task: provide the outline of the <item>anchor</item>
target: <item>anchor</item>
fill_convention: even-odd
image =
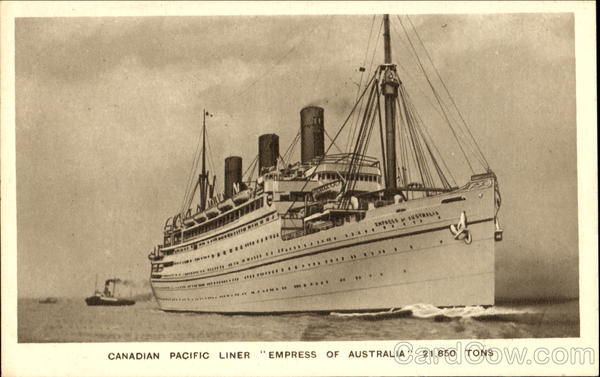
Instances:
[[[464,211],[463,211],[460,216],[459,222],[455,225],[456,224],[450,224],[450,232],[454,235],[454,239],[460,240],[464,240],[465,244],[471,244],[472,240],[471,234],[466,225],[466,215]]]

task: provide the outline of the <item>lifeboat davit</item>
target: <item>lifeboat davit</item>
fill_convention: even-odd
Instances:
[[[229,210],[234,207],[234,203],[232,199],[228,199],[218,204],[217,207],[220,211],[224,212]]]
[[[235,195],[232,199],[235,204],[238,205],[239,205],[249,200],[251,195],[250,194],[250,190],[244,190]]]
[[[207,220],[207,216],[205,212],[197,212],[193,217],[193,218],[196,222],[201,223]]]
[[[213,218],[217,216],[220,212],[216,205],[212,207],[207,209],[205,212],[208,218]]]

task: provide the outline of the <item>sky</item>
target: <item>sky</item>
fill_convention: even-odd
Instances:
[[[94,279],[115,276],[141,282],[149,278],[148,254],[161,240],[164,221],[180,208],[202,124],[203,108],[215,115],[207,120],[211,171],[221,183],[225,156],[242,156],[245,168],[256,155],[258,135],[277,132],[283,152],[298,131],[300,109],[308,104],[324,106],[326,132],[333,137],[352,107],[361,77],[359,66],[374,67],[383,60],[382,43],[374,41],[381,19],[365,16],[305,16],[26,18],[16,19],[16,123],[18,295],[22,297],[63,296],[82,297],[93,292]],[[572,14],[415,15],[410,18],[499,180],[503,201],[499,217],[505,232],[504,240],[496,244],[496,297],[522,298],[578,295],[577,179],[574,27]],[[417,104],[428,105],[422,94],[426,89],[396,16],[392,16],[392,49],[403,83]],[[458,162],[457,149],[435,124],[428,126],[441,151],[449,153],[448,162]],[[434,123],[434,112],[426,107],[420,114]],[[466,179],[459,164],[457,177],[462,185]]]

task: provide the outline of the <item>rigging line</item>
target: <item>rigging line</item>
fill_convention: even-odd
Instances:
[[[272,69],[276,67],[292,53],[308,36],[314,33],[317,28],[309,28],[308,32],[306,32],[296,44],[291,47],[288,51],[260,76],[244,89],[235,94],[239,96],[245,93],[249,90],[256,84],[270,73],[271,73]]]
[[[437,160],[431,148],[429,143],[425,142],[425,147],[426,147],[429,154],[431,160],[444,188],[448,188],[451,186],[450,185],[441,168],[437,161]],[[421,135],[421,139],[425,139],[422,128],[418,126],[417,130]]]
[[[486,165],[485,162],[477,151],[473,146],[474,142],[470,140],[468,136],[465,132],[464,127],[460,127],[460,124],[453,123],[448,118],[449,125],[454,132],[460,133],[461,137],[459,139],[457,136],[457,143],[462,147],[466,148],[477,161],[485,168]],[[440,99],[440,102],[443,109],[443,114],[447,115],[450,114],[449,110],[450,110],[440,97],[436,89],[433,89],[435,97]],[[456,128],[453,126],[456,124]]]
[[[377,50],[378,45],[381,38],[381,30],[383,27],[384,22],[383,17],[377,34],[377,36],[378,36],[375,44],[369,67],[369,72],[371,72],[374,60],[375,54]]]
[[[280,153],[278,156],[278,164],[281,164],[285,169],[285,164],[286,164],[284,159],[283,156],[282,157]]]
[[[410,141],[408,131],[407,109],[401,105],[399,100],[397,96],[399,108],[403,109],[403,111],[399,112],[401,119],[406,126],[401,128],[400,136],[402,137],[401,144],[405,166],[403,166],[403,173],[407,173],[404,178],[407,190],[406,195],[408,199],[411,194],[414,199],[415,194],[410,192],[408,189],[408,187],[412,180],[412,172],[417,169],[417,163],[414,155],[409,149],[409,145],[408,145]]]
[[[345,192],[349,191],[349,185],[351,191],[353,174],[354,173],[357,162],[358,155],[361,154],[362,148],[362,144],[364,141],[365,129],[365,125],[368,120],[371,110],[369,106],[365,111],[362,119],[360,131],[356,141],[346,172],[347,182],[346,180],[344,190]],[[374,92],[374,88],[372,85],[368,100],[370,102],[372,98]]]
[[[187,194],[183,209],[181,210],[184,211],[189,208],[190,208],[192,202],[195,194],[195,192],[199,184],[199,180],[196,180],[192,188],[191,184],[197,174],[198,176],[197,172],[198,166],[200,162],[200,153],[198,153],[198,155],[194,165],[193,170],[192,176],[190,176],[190,189]],[[199,145],[199,140],[198,143]]]
[[[398,117],[399,131],[398,135],[400,142],[400,152],[401,164],[403,171],[403,177],[405,185],[407,185],[409,180],[409,176],[404,176],[404,173],[410,174],[410,162],[408,154],[408,147],[406,144],[408,138],[406,134],[407,125],[406,116],[406,110],[401,104],[397,95],[396,99],[398,107]],[[399,96],[401,96],[404,85],[400,81],[399,90]]]
[[[410,102],[409,105],[411,108],[412,117],[414,118],[415,128],[427,151],[429,156],[428,162],[432,164],[436,171],[441,183],[443,187],[447,188],[450,186],[443,172],[440,167],[434,154],[431,148],[431,144],[426,138],[423,125],[420,121],[419,115],[414,106]],[[436,187],[432,180],[432,185],[429,187]]]
[[[250,183],[252,182],[252,178],[254,175],[255,170],[259,170],[257,169],[258,165],[258,159],[259,158],[257,158],[250,173],[250,176],[248,182]],[[260,173],[258,171],[257,178]],[[258,157],[258,155],[256,156]]]
[[[423,156],[419,153],[421,152],[419,148],[418,141],[415,140],[414,127],[412,121],[411,114],[406,104],[405,99],[401,97],[401,101],[403,102],[404,108],[408,110],[406,113],[407,129],[410,136],[409,140],[411,143],[413,152],[414,152],[416,164],[421,178],[421,182],[426,186],[427,185],[426,178],[427,172],[423,164]]]
[[[444,121],[444,115],[441,113],[444,111],[443,107],[438,109],[438,107],[433,104],[429,96],[420,88],[420,84],[418,79],[411,75],[408,69],[406,69],[403,65],[399,64],[401,68],[407,75],[410,78],[415,81],[415,86],[419,91],[425,98],[432,107],[440,116]],[[399,37],[398,39],[402,45],[404,49],[411,52],[410,56],[415,63],[419,64],[420,60],[416,51],[416,49],[410,47],[405,44],[404,40],[400,37],[400,33],[397,31],[396,26],[392,23],[392,29]],[[429,79],[426,71],[423,66],[421,70],[425,79]],[[410,37],[406,31],[405,32],[406,37],[408,40],[410,44],[411,42]],[[398,19],[402,27],[402,23],[398,17]]]
[[[453,133],[461,150],[463,152],[463,141],[460,140],[464,136],[464,147],[467,147],[472,154],[485,169],[487,164],[484,157],[476,150],[475,150],[471,144],[476,144],[473,138],[469,139],[469,135],[466,134],[462,127],[458,124],[454,127],[454,122],[450,120],[449,116],[453,115],[449,110],[443,99],[442,99],[437,90],[430,80],[429,75],[422,64],[410,37],[399,16],[397,18],[406,35],[408,41],[412,49],[413,54],[420,66],[424,76],[426,79],[440,107],[441,114]],[[465,152],[464,154],[468,164],[471,165],[470,161]],[[420,40],[419,36],[413,24],[413,30]],[[435,68],[435,66],[429,56],[431,65]],[[427,51],[421,41],[421,46]],[[457,133],[461,133],[460,139],[457,134]],[[442,83],[441,76],[438,77]],[[434,105],[434,109],[438,110]]]
[[[242,175],[242,180],[243,178],[248,172],[252,166],[256,161],[258,159],[258,155],[256,155],[246,170]]]
[[[297,143],[300,133],[301,132],[298,132],[288,147],[282,158],[286,163],[290,156],[289,156],[291,151],[296,143]]]
[[[366,122],[367,122],[371,112],[373,99],[375,93],[376,85],[372,85],[371,88],[368,99],[367,99],[364,113],[357,137],[355,145],[353,149],[353,153],[349,167],[349,169],[353,166],[353,162],[356,157],[356,154],[360,152],[362,139],[364,137],[365,127]]]
[[[284,161],[284,165],[288,165],[290,160],[299,141],[300,139],[301,131],[300,129],[290,144],[287,151],[285,152],[283,157]]]
[[[365,141],[361,155],[363,154],[366,156],[367,151],[370,144],[371,137],[373,132],[375,121],[375,117],[377,116],[377,112],[373,110],[370,111],[372,112],[370,124],[368,129],[366,141]],[[356,171],[357,179],[360,175],[361,171],[362,167],[362,161],[363,159],[361,157],[361,164],[357,165]],[[356,178],[353,186],[353,190],[358,182],[357,182]],[[374,98],[372,106],[374,108],[376,99]]]
[[[402,70],[405,75],[414,82],[414,86],[423,96],[434,110],[439,114],[440,118],[443,118],[443,116],[438,108],[433,103],[431,99],[420,86],[419,81],[416,77],[412,75],[408,69],[403,66],[399,61],[397,64]],[[411,51],[405,44],[401,37],[401,34],[397,31],[396,27],[392,22],[392,28],[398,39],[402,45],[404,50]]]
[[[429,96],[424,93],[419,84],[419,80],[412,76],[406,68],[400,64],[399,65],[401,68],[407,75],[410,78],[415,81],[415,86],[440,117],[441,120],[447,122],[449,127],[452,127],[453,122],[449,118],[446,120],[447,117],[452,114],[447,113],[445,109],[446,105],[442,99],[437,93],[437,91],[431,83],[429,85],[437,101],[440,105],[440,109],[433,104]],[[404,42],[402,38],[398,38],[405,50],[411,51],[410,57],[419,64],[420,60],[418,55],[415,48],[411,49]],[[423,66],[422,68],[422,73],[426,80],[429,81],[429,76]],[[393,23],[392,28],[396,34],[400,34]],[[405,29],[405,33],[409,43],[412,43]],[[459,130],[466,137],[467,135],[460,128]],[[399,17],[398,18],[402,27],[404,27]],[[473,153],[477,156],[477,152]]]
[[[397,64],[401,69],[405,75],[402,77],[407,77],[413,81],[415,87],[418,91],[425,99],[431,107],[439,116],[442,121],[444,120],[442,112],[436,105],[434,105],[431,99],[420,86],[419,80],[412,75],[407,68],[398,62]],[[396,31],[394,24],[392,24],[394,31],[398,37],[401,35]],[[397,73],[397,79],[400,80],[400,77]],[[399,39],[402,43],[405,46],[400,37]]]
[[[377,100],[378,86],[378,82],[376,79],[373,84],[369,98],[366,103],[365,111],[359,135],[356,146],[353,151],[352,157],[346,174],[349,181],[346,182],[344,189],[344,193],[352,192],[358,183],[363,162],[366,156],[366,152],[368,148],[373,129],[374,121],[377,114],[375,110],[375,103]],[[340,204],[342,208],[346,208],[349,203],[349,198],[345,196]]]
[[[366,135],[368,131],[366,126],[369,122],[372,112],[375,91],[377,80],[374,85],[372,85],[366,105],[359,132],[348,168],[346,172],[348,180],[344,188],[344,192],[352,191],[356,183],[356,181],[353,176],[356,172],[358,164],[357,160],[359,155],[362,155],[362,153],[366,139]]]
[[[209,165],[213,172],[213,175],[216,175],[216,170],[214,162],[212,157],[213,153],[212,147],[210,143],[208,141],[209,139],[208,134],[208,129],[206,132],[207,143],[206,144],[208,148],[207,148],[209,151],[208,156],[209,158],[208,159]],[[217,186],[216,181],[215,183],[215,189]]]
[[[346,149],[348,149],[352,142],[355,136],[361,113],[363,110],[362,102],[359,110],[353,118],[351,122],[352,126],[351,127],[351,132],[349,132],[348,137],[346,144]],[[377,38],[375,43],[370,62],[368,72],[372,72],[372,68],[375,56],[379,42],[381,38],[381,31],[384,22],[382,18],[377,34]],[[361,89],[359,86],[359,90]],[[379,69],[376,70],[379,71]]]
[[[186,188],[183,199],[180,212],[183,212],[185,209],[185,205],[190,194],[189,192],[191,189],[192,184],[200,157],[199,149],[200,143],[200,135],[198,135],[198,141],[197,141],[191,168],[186,185]]]
[[[371,40],[374,24],[377,15],[373,15],[369,35],[367,42],[367,47],[365,51],[365,55],[363,60],[363,64],[361,67],[365,68],[368,56]],[[360,94],[361,89],[365,70],[361,70],[359,84],[356,90],[355,101],[355,103],[357,99]],[[346,146],[349,144],[349,134],[347,139]],[[354,123],[354,116],[351,122],[352,123]]]
[[[331,142],[341,154],[342,153],[344,152],[337,146],[338,145],[334,143],[330,136],[324,128],[324,132],[325,134]]]
[[[398,165],[401,169],[401,181],[403,186],[407,186],[408,180],[405,175],[406,171],[406,166],[409,162],[407,157],[405,147],[406,149],[404,138],[404,120],[403,109],[398,100],[398,98],[395,99],[398,101],[398,120],[399,130],[398,135],[400,151],[400,160]],[[401,89],[402,84],[400,84]]]
[[[300,135],[300,128],[299,130],[292,140],[292,142],[291,142],[286,150],[283,155],[282,160],[284,160],[285,163],[289,152],[292,147],[297,141]]]
[[[376,82],[377,88],[377,92],[376,96],[377,102],[377,109],[378,115],[379,129],[381,148],[383,166],[384,176],[385,180],[385,175],[387,171],[387,167],[385,147],[383,128],[381,114],[380,92],[377,84]]]
[[[249,183],[248,184],[248,185],[251,184],[252,180],[253,176],[254,178],[254,173],[258,166],[258,158],[257,158],[249,165],[250,173],[245,182]]]
[[[438,78],[442,84],[448,96],[464,125],[479,153],[483,159],[485,163],[485,167],[489,170],[489,165],[484,155],[475,139],[472,134],[469,127],[461,113],[445,83],[441,76],[428,51],[421,39],[409,16],[407,17],[421,45],[427,56],[427,57],[435,71]]]
[[[185,212],[190,211],[192,202],[197,189],[199,185],[197,180],[197,182],[193,187],[193,191],[192,189],[191,194],[185,207],[187,208]]]
[[[456,185],[456,181],[452,173],[451,169],[449,169],[442,155],[437,147],[436,143],[434,143],[433,139],[427,128],[426,123],[422,119],[419,113],[417,108],[413,105],[409,94],[404,87],[400,87],[407,100],[407,102],[413,109],[423,130],[433,147],[436,152],[440,158],[444,167],[452,180],[454,185]]]
[[[186,188],[179,212],[183,213],[185,209],[185,204],[187,201],[192,182],[195,175],[195,171],[197,166],[197,162],[199,161],[199,153],[200,139],[200,135],[198,135],[198,141],[196,144],[196,148],[194,153],[194,157],[192,162],[192,166],[190,171],[186,185]]]
[[[356,110],[357,106],[364,96],[364,95],[371,84],[372,84],[376,77],[376,74],[374,74],[367,84],[363,92],[356,103],[354,105],[344,122],[337,132],[332,141],[335,141],[338,137],[347,124],[353,113]],[[313,171],[313,172],[309,178],[312,178],[323,160],[329,151],[332,145],[331,143],[325,152],[318,161],[318,162]],[[293,207],[297,200],[295,199],[282,216],[286,216]],[[307,184],[308,184],[309,180],[307,180],[299,191],[303,191]]]
[[[426,164],[426,160],[423,153],[421,145],[418,139],[415,128],[415,117],[407,103],[407,99],[401,94],[405,93],[401,91],[400,99],[403,103],[405,109],[406,115],[406,122],[410,137],[409,139],[411,143],[415,156],[417,162],[417,166],[421,177],[421,180],[425,187],[430,186],[430,174]]]
[[[412,121],[414,128],[416,132],[416,136],[419,143],[419,148],[422,155],[425,166],[427,166],[427,174],[429,178],[429,187],[435,186],[434,184],[433,175],[429,167],[429,163],[432,162],[437,167],[437,162],[435,161],[435,157],[431,154],[431,150],[429,144],[423,135],[422,128],[415,113],[415,107],[409,104]],[[424,151],[423,146],[429,151],[429,155],[430,159],[428,160]],[[439,177],[441,182],[447,181],[442,173]]]
[[[452,128],[452,124],[453,122],[448,119],[446,122],[445,116],[451,115],[445,111],[446,106],[440,97],[439,99],[441,103],[440,108],[432,103],[432,101],[428,95],[421,89],[419,82],[414,76],[410,74],[409,70],[405,68],[402,64],[398,64],[403,71],[407,76],[409,78],[415,83],[415,87],[429,104],[435,111],[438,115],[442,121],[448,123],[448,126]],[[413,52],[405,43],[401,37],[394,24],[392,24],[393,32],[398,36],[398,40],[402,43],[404,49],[411,52],[410,57],[417,63],[418,56],[415,49]],[[485,166],[484,162],[482,162],[477,153],[478,152],[469,148],[470,150],[483,166]],[[433,86],[432,90],[435,96],[437,95],[437,91]],[[463,131],[459,129],[461,131],[461,135],[467,136]],[[427,78],[428,76],[426,72],[424,72],[424,76]],[[460,139],[456,141],[460,144]],[[447,168],[448,172],[451,171]],[[434,147],[437,148],[435,145],[434,143]]]
[[[295,150],[299,143],[298,144],[299,138],[294,145],[293,144],[292,148],[290,152],[290,155],[288,157],[288,164],[291,162],[292,156],[295,152]]]
[[[404,25],[398,16],[398,19],[406,35],[408,41],[416,57],[420,67],[422,71],[425,76],[428,83],[433,92],[436,99],[441,108],[443,109],[441,101],[423,66],[420,59],[417,54],[413,44]],[[448,118],[446,113],[444,111],[444,117],[454,136],[457,140],[460,149],[472,173],[474,173],[473,168],[461,144],[457,135]]]
[[[457,142],[462,149],[463,145],[481,165],[485,168],[485,164],[481,157],[473,147],[473,142],[470,142],[468,136],[458,123],[456,128],[452,125],[456,123],[452,123],[448,118],[448,124],[453,132],[460,133],[461,137],[457,137]],[[443,110],[443,114],[446,116],[449,114],[447,106],[440,97],[439,94],[435,88],[433,88],[434,95],[440,100],[440,104]]]

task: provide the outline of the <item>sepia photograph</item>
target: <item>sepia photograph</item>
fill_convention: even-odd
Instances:
[[[266,342],[303,342],[302,351],[281,358],[319,358],[308,345],[327,342],[568,339],[581,337],[581,253],[598,253],[580,246],[582,206],[579,180],[585,173],[578,164],[578,63],[575,13],[566,11],[514,12],[412,12],[397,5],[392,11],[290,14],[191,14],[27,16],[14,18],[14,220],[14,250],[2,247],[3,266],[6,253],[14,253],[15,340],[19,345],[113,343],[104,359],[154,359],[154,352],[119,352],[118,344],[147,343],[258,344]],[[386,346],[384,351],[358,351],[348,357],[405,357],[399,346]],[[218,359],[252,359],[256,353],[237,351],[218,353]],[[203,359],[203,352],[163,352],[161,357]],[[7,235],[3,200],[2,234]]]

